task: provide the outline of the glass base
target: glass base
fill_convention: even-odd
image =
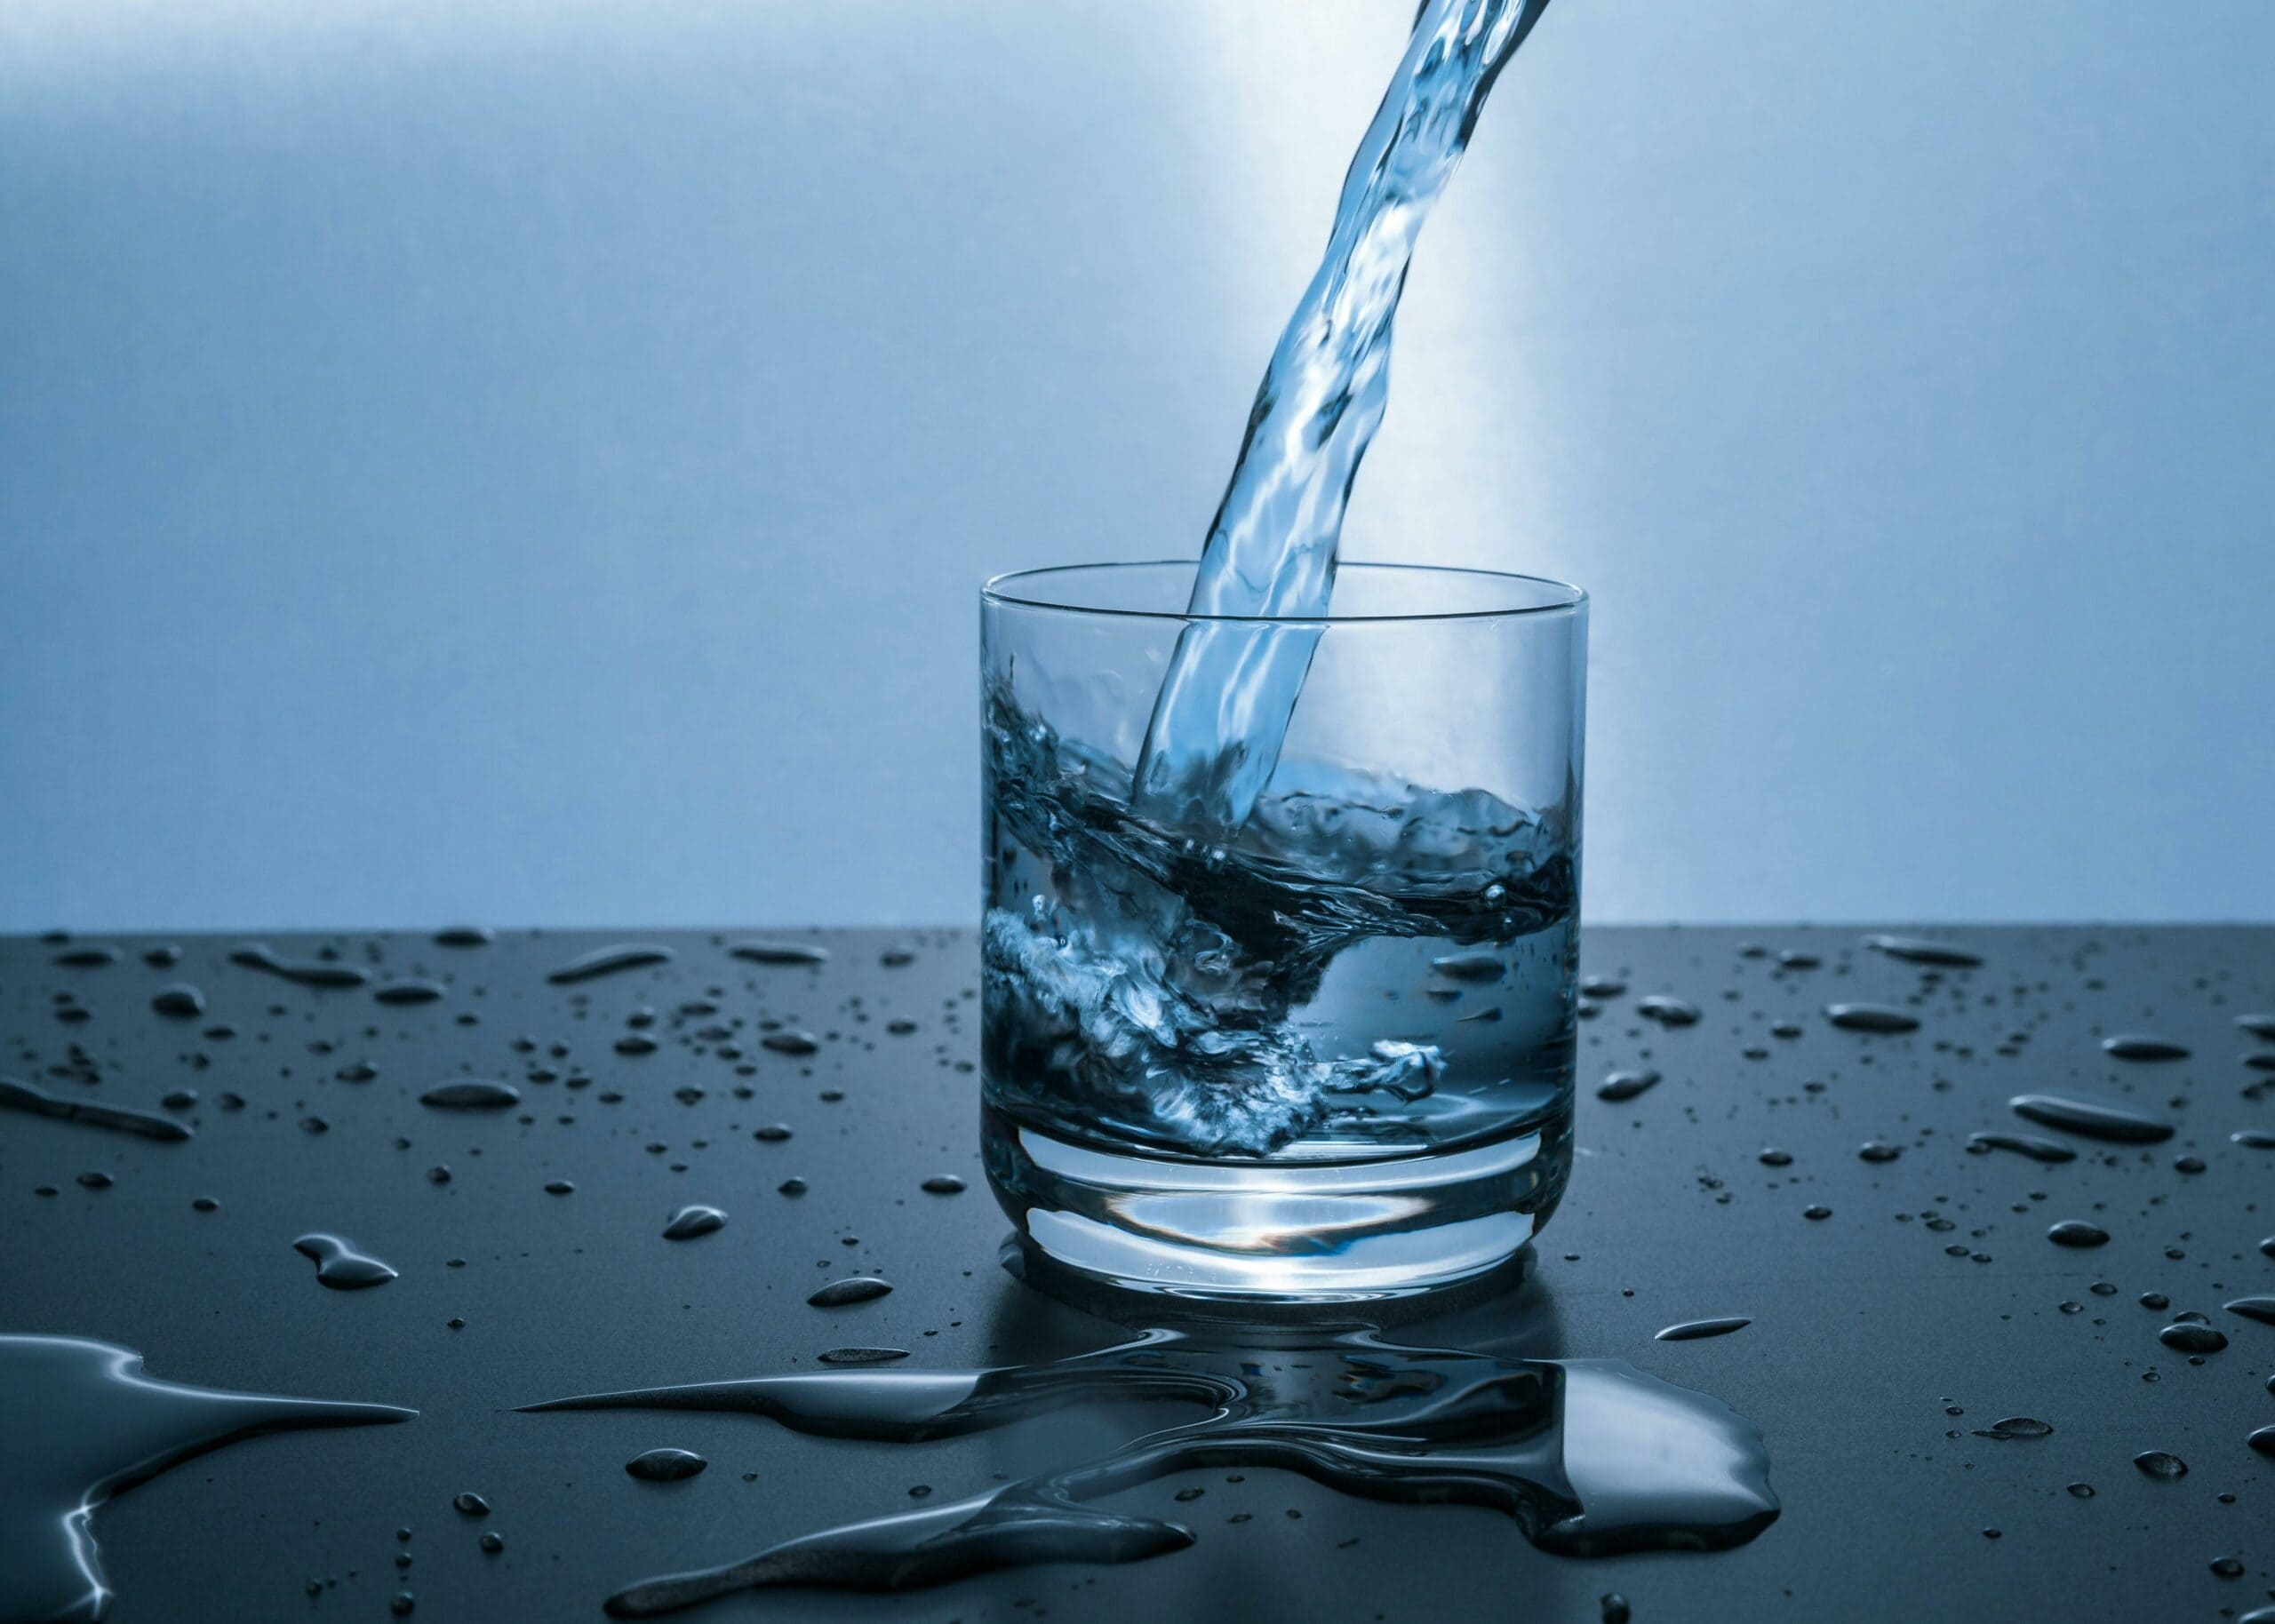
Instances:
[[[1525,1132],[1457,1150],[1358,1163],[1193,1162],[1074,1144],[983,1107],[983,1154],[991,1185],[1025,1245],[1073,1276],[1125,1292],[1240,1304],[1378,1302],[1443,1292],[1508,1269],[1552,1214],[1568,1180],[1572,1150],[1568,1119],[1537,1123]]]

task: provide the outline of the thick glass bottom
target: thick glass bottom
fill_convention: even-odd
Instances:
[[[1502,1138],[1451,1150],[1363,1162],[1190,1161],[1074,1144],[983,1106],[983,1152],[991,1186],[1025,1244],[1074,1276],[1124,1291],[1198,1300],[1263,1304],[1382,1302],[1438,1293],[1509,1267],[1552,1214],[1568,1181],[1572,1150],[1567,1110]]]

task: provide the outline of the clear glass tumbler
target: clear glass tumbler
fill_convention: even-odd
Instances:
[[[1027,1244],[1079,1276],[1123,1288],[1225,1300],[1365,1301],[1420,1294],[1487,1274],[1514,1258],[1557,1206],[1570,1172],[1586,610],[1585,593],[1555,582],[1481,570],[1345,564],[1329,618],[1238,621],[1185,614],[1195,567],[1186,562],[1067,567],[997,577],[982,592],[985,851],[983,1135],[990,1183]],[[1291,715],[1227,703],[1219,742],[1263,789],[1237,826],[1196,827],[1133,792],[1162,678],[1198,639],[1248,640],[1250,666],[1304,673]]]

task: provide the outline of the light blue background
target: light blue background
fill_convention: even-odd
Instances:
[[[1275,330],[1320,245],[1343,163],[1399,51],[1407,0],[459,4],[458,0],[20,0],[0,11],[0,927],[961,920],[976,912],[975,585],[1011,565],[1193,551]],[[1360,483],[1353,554],[1515,567],[1581,581],[1595,594],[1586,900],[1598,919],[2265,918],[2275,912],[2275,6],[2265,0],[1560,0],[1505,80],[1412,275],[1387,426]]]

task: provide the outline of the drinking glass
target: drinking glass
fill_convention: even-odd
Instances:
[[[1345,563],[1326,617],[1240,619],[1186,614],[1193,563],[1066,566],[997,577],[982,590],[984,835],[983,1149],[989,1182],[1026,1247],[1086,1280],[1130,1290],[1248,1302],[1369,1301],[1428,1294],[1510,1265],[1557,1206],[1571,1168],[1586,595],[1556,582],[1478,569]],[[1209,668],[1300,673],[1294,709],[1224,705],[1221,738],[1177,742],[1232,763],[1261,790],[1236,825],[1201,824],[1135,791],[1163,676],[1202,638],[1237,645]]]

